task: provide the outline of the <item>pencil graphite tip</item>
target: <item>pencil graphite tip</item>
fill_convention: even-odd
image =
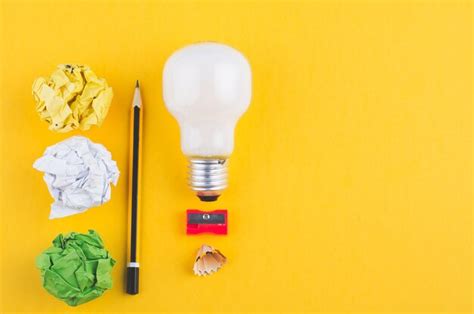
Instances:
[[[139,88],[140,87],[139,80],[136,81],[136,86],[134,87]]]

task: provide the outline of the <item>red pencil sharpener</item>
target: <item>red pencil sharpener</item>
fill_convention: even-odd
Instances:
[[[222,235],[227,235],[228,221],[227,210],[223,209],[211,211],[204,211],[193,209],[188,209],[186,213],[187,213],[187,218],[186,233],[189,235],[204,233],[212,233]]]

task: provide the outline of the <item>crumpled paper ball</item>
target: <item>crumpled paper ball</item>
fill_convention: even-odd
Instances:
[[[112,88],[108,86],[105,79],[97,77],[95,73],[87,66],[81,65],[62,64],[52,73],[50,77],[40,77],[35,80],[32,87],[32,91],[37,104],[36,109],[41,119],[50,124],[50,130],[61,132],[67,132],[76,129],[87,130],[93,125],[100,126],[107,115],[113,95]]]
[[[51,294],[71,306],[76,306],[90,301],[100,296],[108,289],[112,289],[112,279],[111,272],[114,265],[115,261],[104,247],[103,242],[98,233],[90,229],[87,234],[83,234],[72,232],[65,235],[60,234],[52,241],[53,245],[47,249],[36,258],[36,266],[41,272],[42,283],[44,288]]]
[[[83,212],[92,207],[96,207],[109,201],[111,197],[111,183],[116,185],[119,177],[119,172],[116,162],[111,159],[111,154],[103,145],[94,143],[85,137],[79,136],[74,136],[47,148],[43,156],[38,159],[34,162],[33,167],[38,170],[44,172],[44,180],[48,187],[50,193],[56,201],[51,206],[50,219],[63,217]]]

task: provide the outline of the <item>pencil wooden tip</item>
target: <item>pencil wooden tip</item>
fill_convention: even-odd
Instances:
[[[133,100],[132,105],[134,107],[141,107],[141,100],[140,85],[138,79],[136,82],[136,86],[134,92]]]

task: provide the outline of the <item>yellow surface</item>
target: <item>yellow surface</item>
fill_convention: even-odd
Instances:
[[[472,311],[472,8],[469,2],[446,1],[442,2],[311,1],[273,2],[255,0],[238,2],[196,1],[2,1],[0,6],[1,44],[1,187],[2,209],[1,232],[1,312],[16,311],[72,312],[114,311],[197,311],[208,312],[241,311]],[[186,161],[180,151],[178,125],[163,106],[161,83],[162,67],[169,54],[186,44],[206,40],[220,41],[238,47],[251,61],[254,78],[254,96],[249,110],[238,125],[235,150],[230,170],[230,187],[216,204],[203,204],[185,187]],[[32,162],[49,146],[74,134],[81,134],[107,146],[123,173],[109,203],[72,217],[50,221],[48,216],[51,200],[41,174],[32,169]],[[115,287],[101,298],[77,308],[70,308],[44,292],[33,260],[59,232],[86,231],[89,227],[97,230],[118,262],[114,271]],[[109,114],[101,128],[66,134],[54,134],[37,116],[31,90],[33,79],[50,73],[58,64],[69,62],[86,63],[113,87],[115,96]],[[122,281],[126,252],[127,190],[129,113],[135,79],[141,79],[145,112],[143,172],[141,292],[137,297],[124,294]],[[185,236],[185,208],[230,209],[230,232],[229,236]],[[202,242],[214,245],[227,255],[229,262],[219,273],[209,278],[194,277],[191,270],[195,251]]]

